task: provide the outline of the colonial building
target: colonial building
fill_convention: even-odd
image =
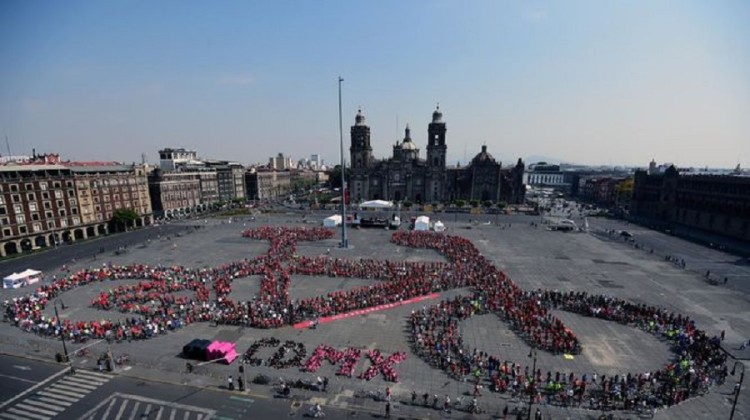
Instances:
[[[523,180],[524,163],[519,159],[516,165],[506,169],[488,153],[485,145],[469,166],[450,168],[446,165],[447,146],[446,141],[447,128],[439,108],[434,111],[427,132],[426,158],[420,158],[420,150],[411,138],[411,131],[407,124],[404,140],[393,144],[392,158],[376,160],[372,155],[371,132],[360,109],[355,118],[355,125],[351,127],[349,194],[354,203],[375,199],[429,203],[447,202],[459,199],[514,203],[523,203],[525,195]]]
[[[138,165],[124,165],[112,162],[72,162],[63,164],[71,170],[75,183],[81,219],[84,225],[91,226],[84,231],[84,238],[102,233],[108,232],[108,224],[112,219],[115,211],[119,209],[132,209],[139,217],[134,222],[134,227],[140,227],[149,224],[153,221],[153,217],[145,167]]]
[[[111,163],[82,163],[60,162],[56,155],[35,155],[33,161],[20,165],[14,164],[0,166],[0,257],[88,238],[108,233],[114,212],[121,208],[133,209],[139,216],[134,226],[142,226],[151,222],[152,214],[144,167]],[[47,163],[49,156],[55,156],[54,164]]]
[[[750,242],[750,176],[723,174],[719,175],[680,173],[673,165],[662,173],[654,171],[650,174],[641,170],[636,172],[631,205],[631,214],[638,220],[666,227],[683,226]]]
[[[291,189],[291,181],[292,173],[289,171],[266,170],[258,168],[252,168],[247,170],[245,174],[246,194],[248,200],[264,200],[275,199],[290,193]]]
[[[158,169],[150,173],[148,181],[153,210],[156,216],[162,218],[182,218],[206,210],[206,206],[201,203],[201,180],[198,172],[165,172]]]

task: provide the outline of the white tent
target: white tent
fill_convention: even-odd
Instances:
[[[393,208],[394,204],[390,201],[378,200],[370,200],[372,201],[367,201],[360,204],[359,207],[363,209],[365,208],[380,209],[388,209]]]
[[[414,230],[419,231],[428,231],[430,227],[430,221],[429,217],[425,216],[418,216],[415,221],[414,228]]]
[[[323,224],[324,227],[333,227],[340,226],[342,221],[342,216],[340,215],[333,215],[324,219]]]
[[[42,275],[41,271],[30,269],[28,269],[20,273],[14,273],[8,276],[4,277],[3,282],[3,288],[17,288],[36,283],[40,281]]]
[[[433,230],[436,232],[442,232],[446,230],[445,225],[440,221],[438,221],[434,223]]]

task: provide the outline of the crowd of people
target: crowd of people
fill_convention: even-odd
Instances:
[[[78,271],[39,287],[35,293],[6,302],[5,313],[10,321],[24,330],[52,336],[63,334],[68,338],[79,341],[91,338],[142,339],[199,321],[259,328],[274,328],[379,305],[399,302],[415,297],[457,288],[469,288],[472,294],[444,301],[439,304],[414,313],[409,320],[415,350],[422,358],[457,378],[469,375],[488,381],[495,390],[535,390],[552,389],[581,399],[595,391],[609,396],[604,401],[632,400],[626,396],[646,394],[663,404],[671,404],[695,394],[720,377],[725,370],[725,359],[717,343],[695,327],[689,318],[654,307],[605,296],[544,290],[523,291],[465,238],[434,232],[396,231],[390,240],[398,246],[432,249],[442,255],[447,262],[410,262],[368,259],[346,260],[327,256],[309,257],[297,255],[297,243],[332,238],[333,231],[323,228],[275,227],[251,228],[243,232],[244,237],[269,241],[269,251],[255,258],[232,262],[211,268],[188,268],[179,266],[111,265]],[[494,313],[504,320],[532,347],[554,353],[577,354],[582,350],[578,337],[551,313],[554,308],[630,325],[670,339],[678,356],[676,362],[657,372],[602,379],[598,386],[587,388],[583,377],[574,375],[543,389],[541,371],[533,372],[486,353],[466,350],[461,337],[459,322],[475,314]],[[58,321],[44,313],[45,307],[63,292],[88,284],[125,279],[139,280],[134,284],[121,285],[100,293],[92,302],[92,306],[104,310],[117,310],[131,316],[119,321]],[[369,285],[331,292],[322,296],[292,300],[289,294],[292,276],[298,274],[380,280]],[[250,276],[261,276],[260,292],[249,300],[237,301],[230,298],[233,280]],[[339,357],[325,349],[316,349],[310,371],[319,360]],[[394,370],[391,379],[398,379]]]
[[[592,408],[626,409],[649,408],[674,405],[688,398],[705,392],[711,385],[723,382],[727,374],[726,356],[719,346],[720,338],[710,338],[687,317],[645,304],[636,304],[620,299],[581,292],[562,292],[541,290],[527,293],[544,306],[620,323],[644,330],[660,338],[669,340],[676,358],[664,368],[651,372],[639,372],[609,377],[570,372],[543,375],[542,370],[530,371],[531,366],[510,362],[499,356],[468,348],[463,341],[460,328],[461,322],[471,316],[496,312],[493,297],[482,290],[477,290],[470,296],[460,296],[412,313],[409,321],[414,352],[435,367],[443,370],[456,379],[471,379],[477,384],[486,384],[492,391],[532,397],[536,401],[554,404],[586,406]]]

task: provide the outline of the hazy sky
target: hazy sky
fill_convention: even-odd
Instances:
[[[342,74],[345,142],[359,105],[371,128],[375,156],[388,156],[407,122],[424,158],[428,124],[437,101],[446,116],[449,163],[470,159],[485,142],[493,156],[506,162],[531,155],[543,155],[574,162],[646,165],[652,158],[688,166],[750,166],[750,1],[733,1],[400,1],[58,1],[4,0],[0,4],[0,134],[9,136],[13,154],[57,151],[69,159],[137,161],[144,152],[153,164],[161,147],[194,147],[202,157],[237,160],[243,163],[263,162],[280,151],[296,159],[320,152],[327,161],[338,161],[337,75]]]

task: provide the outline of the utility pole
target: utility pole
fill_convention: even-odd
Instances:
[[[74,368],[72,362],[69,357],[65,340],[65,334],[64,330],[60,321],[59,315],[57,307],[57,301],[54,301],[53,304],[57,324],[60,329],[60,334],[64,352],[64,359],[65,363],[69,363],[71,367],[71,372],[74,372]]]
[[[344,80],[343,78],[339,76],[338,81],[339,118],[339,119],[341,166],[341,185],[342,197],[341,204],[342,226],[342,237],[340,247],[344,249],[348,248],[348,241],[346,227],[346,191],[345,166],[343,140],[343,131],[342,108],[342,98],[341,87]]]

